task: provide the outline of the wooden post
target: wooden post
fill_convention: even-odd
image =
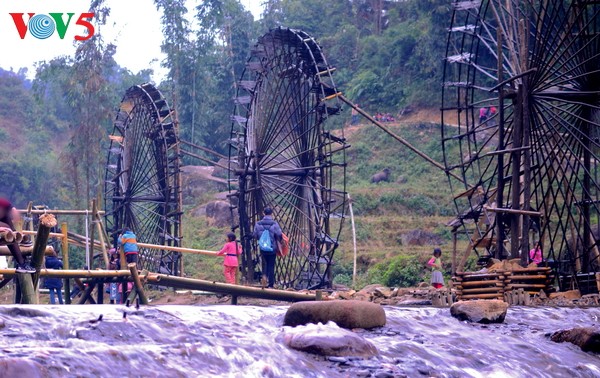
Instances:
[[[237,305],[238,303],[238,296],[234,295],[232,295],[231,298],[231,305]]]
[[[33,279],[31,274],[18,274],[17,280],[20,290],[20,304],[38,304],[39,302],[34,287]]]
[[[504,87],[503,85],[498,88],[498,139],[497,150],[504,150]],[[504,203],[503,194],[504,196],[504,154],[498,154],[497,161],[497,182],[496,207],[502,208]],[[503,226],[503,222],[504,214],[498,213],[496,216],[497,237],[496,254],[496,259],[502,259],[504,254],[504,240],[505,238]],[[504,79],[503,54],[503,36],[501,28],[497,28],[497,38],[498,44],[497,53],[498,61],[497,65],[498,71],[498,82],[502,83]]]
[[[128,267],[131,273],[132,279],[133,277],[134,286],[140,299],[140,303],[143,305],[147,305],[149,304],[148,299],[145,293],[144,294],[143,286],[138,273],[137,267],[135,263],[130,263]]]
[[[322,295],[322,291],[320,290],[316,290],[315,295],[316,301],[322,301],[323,299]]]
[[[68,230],[68,224],[65,222],[61,222],[61,233],[63,234],[62,239],[62,247],[63,269],[68,270],[70,269],[69,260],[69,253]],[[64,302],[67,304],[71,304],[70,293],[70,278],[66,278],[64,281]]]
[[[97,304],[103,304],[104,296],[104,284],[103,280],[98,280],[97,283]]]
[[[94,200],[94,205],[92,211],[92,221],[96,226],[97,231],[100,242],[100,245],[105,265],[105,269],[110,269],[110,263],[109,259],[102,225],[102,221],[98,212],[97,206]]]
[[[42,214],[39,218],[39,223],[32,254],[32,261],[33,267],[37,270],[33,277],[33,284],[36,291],[39,278],[39,273],[44,263],[44,258],[50,231],[57,223],[55,216],[51,214]]]
[[[452,233],[452,263],[451,267],[452,275],[456,274],[457,262],[457,230],[453,228]]]
[[[94,261],[93,263],[94,252],[95,242],[94,244],[95,239],[94,216],[94,212],[96,208],[96,201],[94,198],[91,203],[92,212],[91,223],[88,224],[89,230],[89,236],[90,243],[88,259],[89,259],[89,264],[88,268],[93,270]],[[88,217],[88,215],[85,216]]]
[[[352,231],[353,249],[353,268],[352,285],[353,289],[356,288],[357,263],[357,253],[356,232],[355,223],[352,204],[352,200],[350,195],[348,192],[347,196],[348,198],[349,212],[351,220]]]

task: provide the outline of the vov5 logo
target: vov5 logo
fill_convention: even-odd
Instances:
[[[43,14],[27,13],[29,19],[25,22],[25,13],[10,13],[20,37],[23,40],[26,36],[27,32],[37,39],[47,39],[56,32],[61,39],[64,39],[66,33],[73,20],[74,13],[66,13],[66,20],[65,13],[55,13]],[[89,39],[96,33],[93,24],[89,21],[93,19],[95,14],[91,13],[82,13],[74,23],[88,30],[88,34],[77,35],[73,38],[78,41],[84,41]]]

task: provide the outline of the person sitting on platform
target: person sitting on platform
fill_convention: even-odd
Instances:
[[[50,304],[56,304],[55,295],[57,295],[59,304],[63,305],[63,299],[61,290],[63,285],[62,279],[53,277],[46,277],[44,280],[44,287],[49,289],[49,294]],[[54,269],[58,270],[63,268],[63,263],[58,257],[55,251],[52,251],[52,254],[46,257],[45,262],[46,269]]]
[[[138,260],[138,256],[139,250],[137,243],[136,236],[129,228],[125,228],[123,234],[119,237],[118,244],[120,249],[122,249],[125,255],[127,264],[133,263],[137,264]]]
[[[0,198],[0,231],[15,231],[11,215],[13,207],[11,203],[5,198]],[[26,263],[20,249],[19,244],[15,242],[7,246],[17,265],[16,270],[17,273],[35,273],[36,270]]]
[[[226,282],[230,284],[236,284],[236,275],[238,267],[238,255],[241,255],[242,249],[239,245],[236,240],[236,235],[232,232],[227,233],[227,241],[221,250],[216,254],[219,256],[225,256],[224,263],[224,274]]]

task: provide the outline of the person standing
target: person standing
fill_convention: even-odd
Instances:
[[[0,231],[15,231],[11,215],[13,209],[13,205],[5,198],[0,198]],[[36,270],[26,263],[20,249],[19,244],[15,242],[16,243],[8,244],[7,246],[17,265],[16,270],[17,273],[35,273]]]
[[[232,232],[227,233],[227,240],[225,244],[221,250],[216,254],[219,256],[225,256],[224,263],[223,262],[224,270],[224,274],[226,282],[230,284],[236,284],[236,275],[238,267],[238,256],[243,252],[236,240],[236,235]]]
[[[532,262],[538,265],[543,262],[543,254],[541,246],[541,242],[537,241],[534,246],[534,248],[529,251],[529,259],[530,263]]]
[[[484,123],[487,119],[488,112],[488,108],[484,107],[481,107],[479,110],[479,123],[480,125]]]
[[[49,294],[50,304],[56,304],[55,295],[57,295],[59,304],[63,305],[63,299],[61,290],[63,285],[62,279],[53,277],[46,277],[44,280],[44,287],[49,289]],[[58,257],[55,251],[53,251],[52,254],[46,257],[45,262],[46,269],[51,270],[58,270],[63,268],[63,263]]]
[[[433,257],[428,261],[427,265],[432,268],[432,272],[431,283],[434,288],[438,289],[444,287],[444,281],[443,276],[441,272],[442,267],[441,256],[442,252],[440,248],[435,248],[433,253]]]
[[[255,224],[253,236],[259,243],[259,248],[263,263],[263,280],[268,280],[268,287],[273,288],[275,281],[275,270],[277,245],[282,239],[282,231],[280,225],[272,218],[273,210],[269,207],[264,207],[264,217]]]
[[[124,252],[127,264],[133,263],[138,264],[138,259],[139,249],[137,243],[136,235],[129,228],[125,228],[123,234],[119,237],[118,242],[119,248]]]

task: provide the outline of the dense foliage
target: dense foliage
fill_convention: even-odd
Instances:
[[[332,65],[337,67],[336,79],[340,89],[361,106],[373,112],[380,111],[395,113],[407,106],[431,105],[431,95],[437,93],[441,81],[440,72],[451,2],[444,0],[419,0],[397,1],[371,0],[332,0],[325,7],[320,0],[267,0],[262,17],[259,21],[236,0],[187,1],[183,0],[154,0],[162,17],[163,42],[162,49],[167,56],[163,63],[170,73],[160,86],[177,110],[181,133],[184,139],[224,152],[229,132],[232,101],[236,91],[236,80],[241,76],[250,47],[259,35],[277,26],[304,29],[320,41]],[[0,143],[6,152],[0,158],[0,178],[4,179],[0,191],[22,205],[27,200],[80,207],[101,192],[105,141],[118,101],[128,86],[150,80],[151,71],[144,71],[134,74],[115,63],[113,56],[118,47],[104,42],[100,33],[80,45],[73,57],[65,56],[39,63],[33,83],[27,80],[24,72],[0,71]],[[110,10],[104,1],[91,1],[92,10],[97,14],[96,23],[110,22]]]

